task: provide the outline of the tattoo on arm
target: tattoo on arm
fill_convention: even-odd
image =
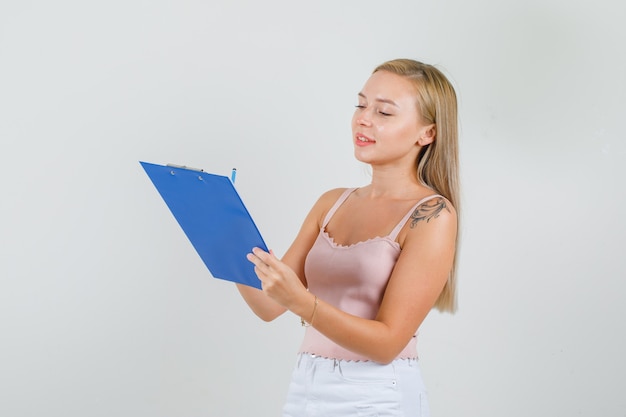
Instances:
[[[419,221],[424,221],[428,222],[432,219],[438,217],[440,212],[444,210],[450,211],[447,206],[445,199],[441,198],[435,198],[424,203],[419,205],[411,215],[411,220],[410,227],[414,228]]]

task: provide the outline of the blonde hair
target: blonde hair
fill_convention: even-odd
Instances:
[[[430,144],[423,147],[417,159],[417,179],[449,200],[456,210],[458,219],[460,214],[459,199],[459,178],[457,100],[454,88],[442,72],[433,66],[409,59],[396,59],[384,63],[378,66],[373,72],[386,71],[408,78],[416,88],[417,94],[417,103],[421,116],[426,123],[433,123],[436,127],[436,133],[435,140]],[[437,310],[454,313],[457,307],[456,296],[456,270],[459,239],[457,234],[454,260],[447,281],[434,306]]]

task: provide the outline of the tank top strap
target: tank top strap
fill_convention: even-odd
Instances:
[[[391,239],[395,241],[400,231],[404,226],[410,217],[419,206],[424,203],[434,198],[439,197],[443,197],[438,194],[434,194],[421,199],[414,205],[396,226],[388,236]]]
[[[325,217],[322,225],[322,229],[324,229],[336,211],[343,203],[356,188],[347,188],[341,195],[335,203],[330,209],[327,213]]]

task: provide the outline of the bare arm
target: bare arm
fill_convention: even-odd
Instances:
[[[394,359],[408,342],[431,309],[445,284],[453,261],[457,228],[456,214],[445,199],[437,199],[438,206],[432,205],[432,214],[416,211],[409,224],[401,253],[389,281],[377,317],[373,320],[364,319],[344,312],[320,299],[312,325],[331,340],[347,349],[381,363],[387,363]],[[288,266],[264,251],[254,250],[257,259],[251,259],[256,265],[257,273],[264,283],[264,291],[278,303],[306,320],[310,319],[313,309],[315,296],[294,285],[296,275]]]
[[[245,301],[253,312],[260,318],[265,321],[271,321],[285,312],[287,310],[267,296],[262,290],[237,283],[236,286]]]

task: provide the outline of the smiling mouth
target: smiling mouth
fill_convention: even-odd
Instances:
[[[360,142],[375,142],[374,140],[367,137],[363,135],[359,134],[356,135],[356,140]]]

